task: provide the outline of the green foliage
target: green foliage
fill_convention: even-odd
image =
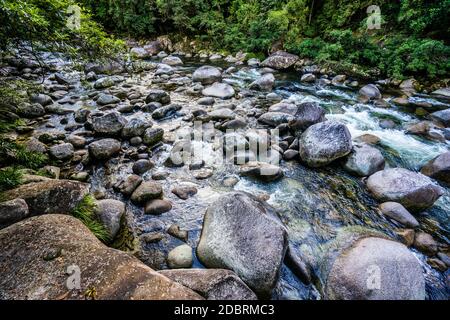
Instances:
[[[21,184],[22,178],[22,174],[20,170],[18,168],[14,167],[8,167],[6,168],[0,169],[0,192],[2,192],[16,187]]]
[[[108,56],[115,54],[123,49],[123,42],[114,39],[106,35],[99,24],[93,21],[87,11],[81,8],[79,19],[80,23],[79,28],[69,28],[68,23],[74,12],[69,9],[78,3],[73,0],[0,0],[0,24],[2,27],[0,30],[0,50],[6,50],[17,45],[24,42],[30,44],[32,52],[36,46],[49,50],[60,51],[76,55],[82,55],[87,57]]]
[[[0,136],[0,161],[2,165],[6,165],[11,164],[18,166],[22,166],[27,168],[36,169],[40,168],[46,163],[48,159],[44,154],[33,152],[28,151],[24,146],[13,141],[7,138]]]
[[[86,195],[75,208],[72,213],[73,216],[83,222],[96,237],[103,242],[107,243],[111,240],[108,232],[102,224],[96,219],[95,214],[95,207],[96,209],[95,199],[90,195]]]

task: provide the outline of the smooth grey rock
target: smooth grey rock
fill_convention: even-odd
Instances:
[[[381,99],[382,96],[381,95],[380,90],[376,86],[372,84],[369,84],[363,87],[359,90],[359,94],[370,99]]]
[[[151,181],[144,181],[138,186],[132,194],[131,197],[131,201],[135,203],[136,204],[144,204],[149,201],[155,199],[161,198],[163,194],[163,190],[161,185],[159,183]]]
[[[435,112],[430,115],[431,119],[438,122],[442,124],[446,127],[449,127],[450,125],[450,108],[448,109]]]
[[[222,74],[220,70],[218,68],[210,66],[203,66],[199,68],[193,73],[193,81],[202,83],[204,85],[209,85],[222,80]]]
[[[235,93],[235,91],[231,85],[223,83],[215,82],[215,83],[208,87],[204,89],[203,88],[202,94],[205,96],[214,97],[225,100],[234,97]]]
[[[409,251],[405,245],[389,240],[377,237],[358,237],[349,245],[342,246],[338,244],[326,254],[322,263],[329,266],[329,270],[323,275],[325,286],[325,299],[330,300],[425,300],[425,283],[421,265],[416,257]]]
[[[275,84],[275,78],[273,74],[269,73],[264,75],[250,84],[250,88],[255,90],[266,91],[272,91],[273,88]]]
[[[143,181],[141,177],[137,175],[133,174],[121,180],[116,184],[115,183],[114,189],[120,192],[126,196],[130,196],[135,190],[142,182]]]
[[[171,105],[164,106],[157,109],[152,113],[152,118],[156,120],[159,120],[172,116],[182,109],[182,106],[178,104],[169,104]]]
[[[406,227],[413,228],[417,228],[419,225],[418,221],[400,204],[395,202],[385,202],[380,205],[380,209],[383,214],[388,217],[400,223]]]
[[[238,300],[242,301],[253,300],[257,300],[256,296],[246,284],[232,271],[220,269],[180,269],[176,270],[163,270],[158,272],[174,281],[196,292],[206,299],[209,300]]]
[[[145,211],[144,209],[145,214],[154,215],[160,215],[169,211],[172,209],[172,205],[170,201],[161,199],[153,199],[155,200],[150,200],[145,206]]]
[[[110,199],[106,199],[102,200],[96,201],[95,214],[96,216],[106,229],[109,235],[110,240],[113,240],[119,232],[121,220],[125,212],[125,204],[121,201]]]
[[[127,121],[120,113],[114,111],[101,116],[96,116],[92,117],[92,127],[95,133],[101,135],[119,135],[121,132]]]
[[[146,129],[152,126],[152,122],[149,121],[145,119],[139,118],[131,118],[125,125],[122,130],[122,137],[127,138],[142,136]]]
[[[186,200],[191,197],[195,195],[198,191],[196,187],[192,186],[178,186],[172,189],[172,193],[176,195],[179,198],[183,200]]]
[[[164,135],[164,130],[161,128],[153,127],[155,128],[149,128],[145,130],[143,137],[143,143],[151,147],[156,144],[162,140]]]
[[[25,200],[20,198],[12,200],[3,202],[0,203],[0,228],[3,228],[22,220],[29,216],[29,211],[28,206]]]
[[[276,127],[282,124],[286,124],[290,122],[295,120],[295,117],[289,114],[280,112],[269,112],[262,114],[258,119],[258,121],[264,124],[274,127]]]
[[[434,179],[439,181],[446,185],[450,185],[450,151],[445,153],[444,153],[434,159],[430,161],[421,169],[421,173]]]
[[[179,246],[170,251],[167,258],[167,263],[170,269],[180,269],[189,268],[192,266],[193,262],[193,257],[192,248],[188,245],[184,244],[184,245]]]
[[[53,101],[51,97],[47,95],[43,94],[35,94],[30,97],[30,101],[33,103],[37,103],[44,107],[53,103]]]
[[[150,90],[145,100],[146,103],[149,104],[147,103],[157,102],[162,104],[163,105],[169,104],[171,100],[170,97],[170,96],[166,91],[158,89],[153,89],[151,90]]]
[[[101,94],[98,98],[96,102],[97,104],[101,106],[113,104],[116,104],[120,102],[120,99],[117,97],[113,95],[107,94]]]
[[[299,59],[299,57],[295,55],[282,51],[277,51],[261,63],[262,67],[267,67],[278,70],[282,70],[287,69],[293,66]]]
[[[114,139],[106,138],[108,139],[104,139],[93,142],[89,145],[89,151],[92,157],[97,160],[107,160],[116,155],[120,152],[121,148],[121,144],[118,140]]]
[[[265,203],[248,194],[241,192],[233,192],[224,195],[209,207],[205,215],[200,241],[197,248],[197,255],[201,262],[209,268],[231,269],[251,288],[262,297],[268,297],[275,286],[287,247],[287,231],[279,221],[273,209]]]
[[[438,249],[438,245],[431,235],[427,233],[423,232],[418,232],[415,234],[414,243],[414,247],[418,249],[420,251],[426,254],[426,255],[433,256],[437,253]]]
[[[133,173],[138,174],[136,175],[141,175],[145,173],[154,167],[154,163],[151,161],[146,159],[142,159],[137,161],[133,164],[132,169]]]
[[[311,83],[315,82],[316,78],[316,76],[315,75],[311,73],[309,73],[302,75],[302,76],[300,81],[303,82]]]
[[[319,167],[327,165],[334,161],[347,155],[352,151],[352,142],[350,133],[345,125],[334,121],[327,121],[310,126],[301,136],[300,141],[300,158],[311,167]]]
[[[326,121],[325,114],[325,110],[316,103],[312,102],[305,102],[295,106],[295,113],[292,113],[295,119],[289,122],[289,126],[292,130],[297,131],[303,131],[315,124]],[[270,107],[273,108],[274,106]]]
[[[166,64],[172,66],[174,66],[183,65],[183,61],[178,57],[174,56],[169,56],[162,59],[161,63]]]
[[[369,177],[367,181],[367,187],[377,199],[384,202],[388,201],[397,202],[401,204],[410,211],[422,211],[427,209],[433,205],[444,193],[444,189],[434,183],[430,178],[422,174],[417,173],[401,168],[391,168],[380,171]]]
[[[383,170],[385,166],[385,160],[381,152],[377,149],[367,144],[355,144],[352,151],[348,157],[344,164],[344,169],[353,174],[362,177],[371,175],[378,171]]]
[[[58,160],[68,160],[72,158],[74,154],[74,148],[72,144],[70,143],[65,143],[56,145],[50,147],[49,152],[50,156],[55,159]]]

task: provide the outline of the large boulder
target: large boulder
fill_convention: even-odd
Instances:
[[[325,121],[325,110],[316,103],[314,102],[305,102],[296,106],[295,113],[291,114],[296,118],[289,122],[289,127],[295,131],[301,130],[302,131],[308,129],[312,125]]]
[[[24,219],[29,216],[29,211],[28,206],[25,200],[21,199],[14,199],[7,201],[0,203],[0,229],[8,226]]]
[[[114,136],[120,134],[127,121],[120,113],[114,111],[100,116],[92,116],[92,127],[95,133],[101,135],[110,135]]]
[[[380,90],[376,86],[372,84],[368,84],[360,89],[359,92],[360,95],[368,98],[369,99],[379,99],[382,97],[381,94]]]
[[[38,103],[32,103],[34,104],[26,103],[22,103],[17,107],[17,111],[20,116],[27,118],[34,118],[43,116],[46,112],[44,107]]]
[[[167,270],[159,271],[159,273],[174,281],[196,292],[206,299],[209,300],[240,300],[244,301],[249,300],[257,300],[256,296],[246,284],[232,271],[220,269],[181,269],[177,270]]]
[[[388,217],[400,223],[406,227],[413,228],[417,228],[419,225],[418,221],[400,204],[395,202],[385,202],[380,205],[380,209],[383,214]]]
[[[201,299],[199,295],[187,288],[157,273],[139,261],[131,255],[105,246],[78,220],[71,216],[57,215],[45,215],[20,222],[0,231],[0,269],[2,273],[0,280],[0,299],[9,300],[56,300],[60,299],[77,300],[93,299],[102,300],[154,300],[159,299],[163,300],[172,299],[180,300]]]
[[[222,76],[221,72],[218,68],[210,66],[203,66],[199,68],[193,73],[193,81],[202,83],[204,85],[209,85],[222,80]]]
[[[401,203],[406,208],[413,211],[421,211],[430,207],[444,194],[444,190],[436,184],[428,177],[422,174],[417,173],[401,168],[391,168],[380,171],[369,177],[367,181],[367,187],[377,199],[384,202],[389,201]]]
[[[109,238],[112,240],[115,238],[118,233],[120,228],[121,220],[125,213],[125,204],[120,201],[112,199],[104,199],[96,202],[95,207],[95,214],[97,218],[103,225],[108,233]]]
[[[449,127],[450,125],[450,108],[445,110],[437,111],[435,112],[430,115],[431,119],[445,126],[445,127]]]
[[[334,121],[327,121],[310,126],[301,136],[300,141],[300,157],[305,163],[312,167],[319,167],[324,166],[332,162],[349,154],[352,149],[352,142],[350,133],[345,125]]]
[[[89,146],[89,151],[91,155],[94,159],[102,161],[107,160],[119,153],[121,149],[121,143],[115,139],[108,138],[92,142]]]
[[[277,51],[265,60],[260,64],[264,67],[266,67],[279,70],[287,69],[293,66],[299,59],[299,57],[295,55],[282,51]]]
[[[441,155],[430,161],[421,169],[421,173],[432,178],[441,182],[447,185],[450,185],[450,151]]]
[[[223,83],[215,82],[215,83],[208,87],[204,89],[203,88],[202,94],[205,96],[213,97],[223,99],[225,100],[234,97],[235,93],[235,91],[231,85]]]
[[[286,113],[278,112],[269,112],[262,114],[258,119],[259,122],[270,126],[275,127],[279,126],[281,124],[285,124],[290,123],[290,122],[295,120],[295,116]]]
[[[26,184],[14,189],[4,192],[2,196],[4,201],[12,200],[19,198],[24,199],[28,206],[30,215],[51,214],[70,214],[78,204],[89,192],[89,185],[84,183],[65,180],[57,180],[49,179],[39,182]]]
[[[367,144],[356,144],[344,164],[344,169],[355,175],[364,177],[365,176],[369,176],[376,172],[384,169],[385,165],[385,160],[381,152],[377,149]]]
[[[201,262],[209,268],[229,269],[233,271],[253,290],[262,297],[269,297],[272,290],[278,278],[279,271],[282,264],[287,247],[287,231],[279,221],[273,209],[265,203],[246,193],[240,192],[233,192],[224,195],[208,208],[205,214],[201,236],[197,249],[197,255]]]
[[[275,78],[273,74],[271,73],[267,73],[250,84],[250,88],[255,90],[266,91],[272,91],[273,88],[275,84]]]
[[[403,244],[380,237],[348,232],[342,232],[328,247],[321,263],[321,270],[320,277],[324,286],[324,298],[330,300],[425,300],[425,283],[421,265],[417,258]]]

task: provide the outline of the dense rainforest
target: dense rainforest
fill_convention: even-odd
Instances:
[[[450,0],[97,0],[0,0],[0,300],[104,300],[260,300],[449,300],[450,294]]]
[[[184,36],[202,41],[205,47],[226,52],[244,51],[261,56],[277,49],[284,49],[305,58],[310,58],[319,63],[332,63],[344,70],[356,65],[362,70],[370,69],[376,74],[402,79],[409,76],[433,78],[449,76],[450,68],[449,28],[450,0],[359,1],[307,0],[124,0],[117,1],[105,0],[46,0],[42,1],[32,0],[19,1],[1,0],[0,5],[0,20],[3,26],[0,32],[0,44],[3,48],[9,43],[28,39],[49,40],[58,43],[73,39],[73,35],[65,26],[65,20],[69,14],[65,9],[76,3],[82,6],[81,26],[77,39],[90,54],[118,49],[117,43],[112,44],[98,23],[111,33],[134,38],[146,38],[164,34]],[[366,20],[371,18],[379,19],[379,28],[368,29]],[[373,17],[373,12],[366,13],[370,5],[378,5],[379,16]]]

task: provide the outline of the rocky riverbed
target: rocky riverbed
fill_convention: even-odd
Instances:
[[[395,83],[384,80],[362,83],[343,75],[336,75],[284,52],[277,52],[263,62],[240,55],[227,56],[170,52],[161,42],[130,50],[136,59],[128,64],[128,73],[119,63],[85,64],[81,72],[58,54],[42,54],[43,60],[52,67],[45,72],[42,92],[32,97],[30,103],[17,106],[17,112],[28,123],[8,136],[26,145],[29,150],[48,154],[53,164],[44,168],[54,176],[44,177],[29,173],[23,186],[4,192],[0,206],[0,267],[9,275],[0,280],[0,298],[79,298],[94,285],[99,298],[281,299],[449,299],[449,255],[450,169],[449,142],[450,88],[444,88],[429,94],[419,90],[417,82],[412,80]],[[113,240],[107,244],[131,255],[107,248],[90,235],[77,220],[59,214],[69,214],[88,193],[96,198],[96,215]],[[5,59],[3,81],[20,78],[39,82],[41,71],[33,58]],[[63,266],[76,264],[89,275],[81,293],[65,292]],[[45,274],[40,280],[27,276],[28,264],[38,260],[36,272]],[[49,250],[57,252],[44,262],[38,259]],[[105,270],[106,277],[90,275],[97,269]],[[101,263],[103,255],[115,261]]]

